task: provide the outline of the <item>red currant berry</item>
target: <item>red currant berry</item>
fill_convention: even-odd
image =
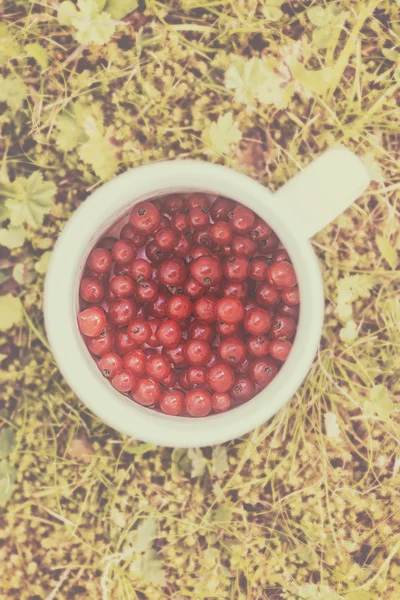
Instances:
[[[214,351],[211,352],[211,357],[209,361],[205,366],[206,369],[208,370],[213,366],[219,362],[219,358],[216,352]]]
[[[111,270],[112,266],[112,260],[111,253],[107,250],[103,248],[94,248],[90,253],[87,262],[88,266],[94,274],[103,274],[107,273]]]
[[[150,406],[154,404],[158,403],[161,397],[161,388],[159,383],[149,378],[142,378],[137,380],[136,386],[133,395],[135,401],[140,404],[144,406]]]
[[[172,368],[168,376],[164,379],[162,383],[163,387],[167,389],[172,387],[176,384],[177,378],[175,370],[172,370]]]
[[[187,207],[189,211],[194,209],[197,208],[203,209],[204,208],[209,209],[210,205],[210,201],[208,197],[208,196],[202,193],[195,192],[189,196],[187,203]]]
[[[189,254],[193,244],[191,240],[187,235],[182,235],[182,233],[178,239],[176,246],[173,252],[174,256],[179,259],[180,257],[181,259],[185,257]]]
[[[202,286],[193,278],[189,277],[185,282],[183,289],[184,293],[191,299],[193,300],[197,299],[201,297],[207,293],[207,288]]]
[[[129,324],[127,328],[127,332],[130,337],[134,341],[138,344],[145,344],[151,335],[151,329],[149,323],[141,319],[135,319]]]
[[[276,306],[280,301],[280,293],[277,288],[273,286],[266,282],[264,282],[257,286],[256,291],[256,299],[259,304],[264,307],[270,308]]]
[[[130,337],[127,332],[127,328],[119,328],[115,331],[114,338],[114,351],[118,354],[122,356],[136,348],[136,344]]]
[[[197,259],[190,263],[189,269],[192,277],[194,279],[201,285],[205,287],[209,287],[215,285],[221,280],[222,274],[222,268],[219,259],[213,256],[204,256]]]
[[[255,241],[248,237],[243,236],[235,235],[232,240],[230,247],[233,255],[238,256],[243,256],[247,258],[253,257],[257,249],[257,245]]]
[[[174,215],[183,211],[185,207],[185,200],[183,196],[176,194],[172,194],[163,198],[163,207],[165,212],[170,215]]]
[[[112,259],[118,264],[126,265],[130,264],[136,255],[136,251],[132,244],[128,241],[124,240],[119,240],[114,244],[112,251]]]
[[[258,216],[255,220],[251,230],[250,236],[254,240],[260,241],[266,239],[272,232],[272,230],[268,224],[260,218]]]
[[[131,263],[130,268],[130,274],[134,281],[139,283],[151,279],[152,273],[152,267],[150,262],[142,258],[137,258]]]
[[[226,364],[222,363],[216,363],[215,365],[208,369],[208,376],[207,374],[208,385],[216,392],[226,392],[231,389],[234,383],[235,379],[234,373],[230,366]]]
[[[248,208],[242,205],[238,205],[229,216],[231,225],[236,233],[243,234],[250,232],[252,229],[255,219],[254,213]]]
[[[210,230],[208,227],[207,229],[199,230],[200,231],[195,231],[193,237],[193,243],[196,245],[207,246],[211,246],[212,242],[210,234]]]
[[[109,283],[109,288],[112,293],[116,296],[121,298],[125,298],[132,295],[135,291],[135,284],[132,278],[128,276],[121,276],[119,275],[112,278]]]
[[[235,371],[236,373],[241,375],[245,375],[248,373],[250,366],[251,362],[249,358],[247,356],[240,364],[235,367]]]
[[[219,247],[219,252],[221,256],[227,257],[231,256],[231,248],[229,243],[228,245],[224,245]]]
[[[190,219],[188,215],[184,213],[178,213],[172,217],[170,224],[172,228],[179,232],[180,234],[184,234],[191,231],[191,224]]]
[[[123,368],[138,377],[144,375],[145,371],[146,359],[144,352],[140,349],[135,349],[126,353],[123,358]]]
[[[228,281],[224,281],[222,287],[222,292],[224,296],[232,296],[238,298],[239,300],[243,300],[247,297],[248,293],[248,284],[244,281],[236,282]]]
[[[135,296],[138,302],[143,303],[153,303],[157,299],[158,293],[158,289],[156,284],[152,281],[144,281],[138,284],[137,284]]]
[[[266,238],[261,240],[257,242],[258,244],[258,250],[261,254],[268,255],[273,252],[275,251],[279,244],[279,240],[275,234],[271,232],[271,234],[266,237]]]
[[[160,400],[160,408],[165,414],[173,416],[177,416],[182,413],[184,406],[184,393],[179,390],[173,389],[163,393]]]
[[[195,320],[190,326],[187,333],[188,340],[195,339],[199,340],[203,340],[210,344],[212,343],[215,337],[215,328],[213,325]]]
[[[164,319],[167,315],[167,303],[170,296],[162,291],[158,293],[158,297],[153,302],[149,304],[149,311],[151,316],[158,319]]]
[[[216,309],[217,316],[218,320],[222,322],[227,324],[231,324],[240,323],[243,319],[245,315],[244,307],[240,300],[232,296],[228,296],[220,299],[217,304]]]
[[[158,329],[161,323],[162,322],[158,319],[150,319],[148,322],[148,326],[149,324],[151,330],[151,334],[146,343],[153,348],[159,346],[159,342],[157,336]]]
[[[163,352],[174,365],[176,368],[180,368],[184,367],[188,364],[185,352],[185,344],[182,340],[180,343],[173,347],[168,347],[163,349]]]
[[[186,268],[182,260],[176,259],[169,259],[161,264],[158,270],[158,277],[160,282],[167,287],[173,286],[174,287],[178,287],[183,286],[187,276]]]
[[[230,393],[232,398],[236,403],[241,404],[248,401],[254,397],[255,393],[255,387],[252,381],[248,378],[243,376],[239,376],[236,380],[232,389]]]
[[[291,306],[296,306],[299,304],[300,300],[299,291],[298,287],[292,287],[294,288],[286,289],[282,290],[281,295],[282,300],[286,305]]]
[[[286,250],[284,250],[283,248],[277,250],[274,256],[274,262],[277,262],[286,261],[291,263],[291,260],[289,255]]]
[[[262,335],[258,336],[250,336],[246,342],[248,354],[252,356],[257,358],[265,356],[269,353],[269,348],[270,344],[268,339],[265,336]]]
[[[249,373],[252,380],[253,381],[262,388],[269,384],[278,372],[277,364],[273,358],[268,356],[268,357],[261,358],[252,362],[250,366]]]
[[[112,378],[111,383],[114,388],[118,391],[122,393],[126,393],[131,391],[135,383],[135,379],[133,374],[125,370],[121,370]]]
[[[261,257],[257,256],[254,260],[250,262],[249,277],[253,280],[258,282],[265,281],[268,275],[268,265],[267,261],[265,257]]]
[[[227,221],[230,213],[234,210],[235,206],[235,202],[227,198],[222,197],[218,197],[214,202],[211,207],[210,211],[211,217],[214,221]]]
[[[190,250],[190,254],[188,256],[188,262],[190,262],[194,261],[199,258],[205,256],[212,256],[212,252],[211,249],[206,246],[195,246]]]
[[[166,251],[160,249],[154,240],[152,240],[146,245],[145,252],[146,256],[149,260],[151,262],[155,264],[159,264],[166,260],[170,253]]]
[[[147,359],[146,366],[146,372],[148,376],[156,381],[161,382],[170,374],[171,368],[170,363],[166,357],[160,354],[156,354]]]
[[[272,321],[272,326],[271,330],[270,335],[273,339],[287,339],[291,340],[294,336],[296,331],[296,324],[294,320],[289,317],[285,316],[276,315]]]
[[[242,362],[246,355],[246,346],[244,342],[237,337],[231,337],[222,339],[218,347],[217,352],[221,360],[231,365],[236,365]]]
[[[285,362],[292,348],[292,343],[287,340],[282,340],[276,339],[271,342],[270,347],[270,353],[273,358],[278,361],[281,362]]]
[[[110,352],[103,354],[100,359],[98,365],[100,370],[104,377],[109,378],[114,377],[121,369],[122,371],[123,363],[122,358],[114,352]]]
[[[170,229],[170,222],[169,218],[165,215],[162,215],[160,221],[160,222],[155,232],[156,233],[163,229]]]
[[[214,295],[208,294],[198,299],[195,303],[193,312],[196,318],[201,321],[205,323],[214,323],[217,319],[216,307],[218,299]]]
[[[247,332],[255,336],[262,335],[269,331],[271,324],[271,317],[269,312],[264,309],[260,308],[255,308],[248,311],[245,316],[244,321],[244,326]]]
[[[180,325],[175,321],[167,319],[160,324],[157,331],[156,336],[160,345],[166,347],[173,347],[177,345],[181,339],[182,333]]]
[[[211,396],[209,392],[202,388],[197,388],[199,389],[190,390],[186,395],[185,401],[186,405],[186,409],[190,416],[195,417],[203,417],[207,415],[211,412],[212,408],[212,401]]]
[[[179,372],[177,377],[178,383],[181,388],[185,390],[190,390],[192,387],[187,378],[187,371],[183,371]]]
[[[208,208],[201,208],[197,207],[189,210],[189,216],[192,229],[199,230],[205,229],[208,226],[209,222]]]
[[[182,321],[188,318],[192,314],[193,308],[192,302],[190,300],[187,296],[182,294],[172,296],[167,303],[167,314],[170,319],[173,319],[178,321]]]
[[[105,313],[102,307],[98,306],[90,306],[84,310],[79,313],[78,318],[78,324],[80,332],[84,335],[88,337],[95,337],[99,336],[105,327],[107,321]]]
[[[108,314],[109,317],[112,322],[119,327],[127,325],[136,315],[137,311],[136,305],[131,299],[127,298],[118,298],[111,301],[109,305]]]
[[[116,263],[114,265],[114,275],[117,276],[121,276],[125,277],[129,275],[130,273],[130,265],[124,265]]]
[[[95,337],[91,337],[86,340],[87,347],[91,353],[97,356],[102,356],[102,355],[111,351],[113,347],[114,343],[114,332],[110,327],[106,325],[100,335]]]
[[[224,277],[230,281],[238,282],[246,280],[249,274],[249,266],[250,264],[247,258],[239,256],[235,257],[231,257],[224,260],[223,267],[223,273]]]
[[[187,380],[191,387],[199,387],[207,385],[207,375],[206,370],[202,367],[194,366],[187,369]]]
[[[219,393],[215,392],[212,396],[212,405],[214,410],[218,412],[223,412],[229,409],[231,405],[231,401],[230,396],[226,393],[222,393],[224,392]]]
[[[220,336],[222,338],[233,336],[239,331],[239,325],[238,323],[230,324],[223,323],[218,321],[216,324],[216,331]]]
[[[146,243],[147,239],[147,235],[142,233],[137,232],[129,223],[122,227],[120,234],[120,239],[130,241],[135,248],[142,247]]]
[[[135,229],[142,233],[149,234],[155,232],[161,220],[161,216],[160,212],[156,206],[150,202],[144,201],[135,205],[130,215],[130,223],[133,227]]]
[[[115,243],[118,241],[116,237],[107,236],[102,238],[101,238],[97,244],[96,245],[97,248],[102,248],[108,250],[110,253]]]
[[[230,243],[233,237],[233,231],[232,227],[228,222],[224,221],[217,221],[211,226],[210,231],[210,236],[213,243],[219,246],[224,246]]]
[[[297,278],[293,266],[289,263],[285,261],[276,262],[271,265],[269,269],[268,278],[270,283],[279,289],[291,288],[297,285]]]
[[[166,251],[171,251],[175,248],[178,238],[177,232],[173,229],[169,228],[161,229],[155,234],[155,241],[157,245],[161,250]]]
[[[291,318],[296,321],[298,320],[299,316],[299,306],[289,306],[283,303],[277,307],[276,315],[282,315],[287,316]]]
[[[211,350],[210,346],[206,341],[197,339],[192,339],[187,342],[185,346],[185,353],[189,364],[196,366],[201,366],[207,364],[211,357]]]
[[[103,283],[98,278],[94,277],[87,277],[82,280],[80,286],[80,295],[86,302],[91,303],[99,303],[104,297],[105,292]]]

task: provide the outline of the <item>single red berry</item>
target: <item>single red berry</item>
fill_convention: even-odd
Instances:
[[[107,273],[111,270],[112,266],[112,260],[111,253],[107,250],[103,248],[94,248],[90,253],[87,262],[88,266],[94,274],[103,274]]]
[[[126,353],[123,357],[123,368],[138,377],[144,375],[145,371],[146,359],[144,352],[140,349],[135,349]]]
[[[197,230],[195,231],[192,240],[193,238],[193,244],[197,245],[206,246],[211,246],[212,242],[210,232],[210,228],[205,228],[207,229]]]
[[[172,368],[170,371],[169,375],[161,382],[164,388],[168,389],[172,387],[176,384],[177,378],[176,371]]]
[[[296,331],[296,324],[294,320],[286,316],[276,315],[272,321],[272,325],[270,335],[273,339],[287,339],[291,340],[294,336]]]
[[[119,327],[127,325],[136,315],[137,311],[136,305],[131,299],[127,298],[118,298],[111,301],[109,305],[108,314],[109,317],[112,322]]]
[[[239,376],[236,380],[230,394],[232,398],[236,403],[241,404],[248,401],[253,398],[256,392],[254,384],[249,378],[243,376]]]
[[[173,347],[177,345],[181,339],[182,333],[180,325],[175,321],[167,319],[162,322],[161,323],[157,330],[156,336],[158,341],[161,346],[168,347]]]
[[[188,197],[187,203],[187,207],[189,211],[193,209],[198,208],[202,209],[204,208],[209,209],[210,205],[210,201],[207,195],[206,195],[202,193],[196,192],[192,194]]]
[[[197,207],[189,210],[189,216],[191,227],[195,230],[200,230],[204,229],[208,226],[209,222],[209,216],[207,207],[201,208]]]
[[[170,254],[169,251],[161,250],[155,241],[156,240],[152,240],[146,245],[145,252],[146,256],[149,260],[151,262],[155,264],[160,264],[168,258]]]
[[[127,328],[119,328],[115,331],[114,338],[114,351],[118,354],[122,356],[136,348],[136,344],[130,337],[127,332]]]
[[[265,257],[257,256],[254,260],[250,262],[249,275],[251,279],[258,282],[265,281],[268,275],[268,263]]]
[[[163,349],[164,354],[166,355],[176,368],[181,368],[187,366],[188,363],[185,352],[185,344],[182,340],[180,343],[173,347],[168,347]]]
[[[191,387],[201,387],[207,385],[207,373],[205,368],[197,366],[191,366],[187,371],[187,380]]]
[[[214,295],[208,294],[195,301],[193,313],[197,319],[206,323],[214,323],[217,319],[216,305],[217,305],[218,300]]]
[[[173,416],[177,416],[182,413],[184,406],[184,393],[180,390],[172,389],[168,391],[163,393],[160,400],[160,408],[165,414]]]
[[[124,277],[129,276],[130,272],[130,265],[128,264],[124,265],[116,263],[114,263],[114,275],[117,276],[122,276]]]
[[[217,363],[208,369],[208,373],[207,377],[208,385],[216,392],[227,392],[233,386],[235,378],[234,373],[231,367],[226,364],[222,363]]]
[[[227,257],[231,256],[231,249],[230,244],[227,244],[219,247],[219,252],[221,256]]]
[[[126,265],[130,264],[136,255],[136,250],[130,242],[126,240],[118,240],[114,245],[112,251],[112,258],[115,262],[119,264]]]
[[[178,373],[177,378],[179,386],[184,390],[189,390],[193,387],[192,386],[188,381],[187,376],[187,370]]]
[[[172,194],[163,198],[163,208],[166,213],[170,215],[174,215],[183,211],[185,207],[185,201],[184,197],[178,194]]]
[[[144,201],[135,205],[130,214],[130,223],[134,228],[142,233],[150,234],[156,230],[160,222],[161,218],[160,212],[156,206],[150,202]]]
[[[212,256],[212,252],[211,249],[206,246],[194,246],[193,249],[192,247],[188,256],[188,262],[190,262],[194,261],[199,258],[205,256]]]
[[[151,335],[151,329],[149,323],[141,319],[135,319],[127,326],[127,332],[130,337],[134,341],[138,344],[145,344]]]
[[[152,273],[152,267],[150,262],[142,258],[137,258],[130,264],[130,274],[134,281],[139,282],[146,281],[151,279]]]
[[[149,312],[152,317],[159,319],[164,319],[167,315],[167,304],[169,296],[166,292],[160,291],[157,297],[153,302],[149,304]]]
[[[167,314],[170,319],[173,319],[178,321],[182,321],[188,318],[192,314],[193,308],[192,302],[190,300],[187,296],[182,294],[172,296],[167,303]]]
[[[262,335],[257,336],[250,336],[246,342],[248,354],[254,357],[263,357],[269,353],[269,349],[270,343],[267,337]]]
[[[114,343],[114,331],[110,327],[106,325],[102,331],[99,336],[87,338],[86,343],[89,350],[92,354],[97,356],[101,356],[111,351],[113,347]]]
[[[81,280],[80,287],[80,295],[86,302],[91,303],[99,303],[104,297],[105,292],[103,283],[96,277],[86,277]]]
[[[250,366],[249,373],[252,380],[253,381],[262,388],[269,384],[278,372],[277,364],[273,358],[269,356],[262,358],[253,361]]]
[[[255,241],[248,237],[237,235],[235,235],[232,240],[230,245],[231,249],[233,255],[238,256],[242,256],[248,258],[253,257],[257,250],[257,245]]]
[[[176,246],[173,252],[174,256],[179,259],[180,257],[181,259],[185,257],[189,254],[193,244],[190,238],[185,235],[181,234],[179,238],[178,239]]]
[[[192,365],[197,366],[201,366],[207,364],[211,357],[211,349],[209,344],[205,341],[200,339],[192,339],[188,340],[185,346],[185,351],[188,362]]]
[[[159,230],[155,235],[155,241],[158,247],[162,250],[167,251],[171,251],[175,248],[178,238],[178,234],[174,229],[170,228],[165,228]]]
[[[281,248],[282,249],[278,249],[274,255],[274,262],[277,262],[286,261],[291,263],[291,260],[289,255],[285,249]]]
[[[218,347],[217,352],[221,360],[231,365],[236,365],[241,363],[244,359],[246,355],[246,345],[240,338],[232,336],[233,337],[226,338],[221,341]]]
[[[100,370],[104,377],[109,378],[114,377],[121,369],[122,371],[123,363],[122,358],[114,352],[110,352],[103,354],[100,359],[98,365]]]
[[[114,388],[121,393],[125,393],[130,392],[135,383],[135,379],[133,374],[125,370],[121,370],[112,378],[111,383]]]
[[[110,291],[116,296],[121,298],[125,298],[132,295],[135,291],[135,284],[132,278],[128,276],[123,276],[119,275],[110,279],[109,286]]]
[[[232,296],[238,298],[239,300],[243,300],[247,297],[248,293],[248,286],[245,281],[235,282],[230,281],[226,280],[227,281],[223,281],[222,290],[222,294],[225,296]]]
[[[218,197],[214,202],[211,207],[210,211],[211,217],[215,222],[220,220],[227,221],[230,213],[234,210],[235,206],[235,202],[230,199],[222,197]]]
[[[157,335],[158,329],[162,322],[158,319],[149,319],[148,324],[149,325],[151,330],[151,334],[146,343],[153,348],[154,348],[160,345],[159,342]]]
[[[210,344],[213,342],[216,333],[214,325],[195,320],[190,326],[187,333],[188,340],[194,339],[203,340]]]
[[[295,306],[289,306],[283,303],[279,304],[279,305],[276,310],[276,314],[278,315],[282,315],[287,316],[291,318],[296,321],[298,320],[299,316],[299,305]]]
[[[282,290],[281,295],[282,300],[286,305],[291,306],[296,306],[299,304],[300,300],[299,291],[298,287],[292,287],[294,288],[286,289]]]
[[[279,289],[291,288],[297,285],[297,279],[296,274],[292,265],[286,261],[282,261],[273,263],[269,268],[268,279],[270,283]]]
[[[159,266],[158,273],[158,277],[160,282],[167,287],[173,286],[178,287],[183,286],[187,276],[187,271],[183,261],[179,259],[170,259],[164,262]]]
[[[188,277],[185,282],[183,289],[184,293],[191,299],[193,300],[197,299],[201,297],[207,293],[207,289],[199,284],[194,278]]]
[[[260,218],[258,216],[255,220],[251,230],[250,236],[254,240],[260,241],[266,239],[272,232],[271,227],[264,221]]]
[[[150,406],[157,403],[161,397],[161,388],[159,383],[149,378],[141,378],[137,380],[135,389],[133,393],[134,400],[140,404],[144,406]]]
[[[242,205],[238,205],[232,212],[229,216],[231,225],[236,233],[243,234],[250,232],[252,229],[255,219],[254,213],[248,208]]]
[[[279,244],[279,240],[275,233],[271,233],[271,234],[266,237],[266,238],[259,241],[257,241],[258,246],[258,250],[261,254],[268,255],[276,250]]]
[[[154,233],[156,233],[163,229],[170,229],[170,220],[166,215],[162,215],[158,226]]]
[[[138,248],[143,247],[146,243],[148,239],[147,234],[136,231],[130,224],[126,224],[121,230],[120,235],[120,240],[126,240],[130,241],[134,248]]]
[[[221,392],[220,393],[216,392],[212,394],[212,405],[214,410],[218,412],[223,412],[229,409],[231,405],[231,400],[229,394]]]
[[[210,229],[210,233],[211,239],[213,243],[219,246],[223,246],[229,244],[233,237],[233,230],[231,224],[223,220],[215,222]]]
[[[158,293],[158,289],[156,284],[152,281],[144,281],[137,284],[135,296],[138,302],[143,303],[153,303],[157,299]]]
[[[217,304],[216,309],[217,316],[218,320],[224,323],[228,324],[232,324],[239,323],[244,319],[245,313],[243,305],[241,301],[233,296],[229,296],[220,299]]]
[[[271,342],[270,347],[270,353],[273,358],[278,361],[281,362],[285,362],[292,348],[292,343],[287,340],[282,340],[276,339]]]
[[[235,372],[240,375],[245,375],[248,373],[250,366],[251,363],[250,358],[246,357],[240,364],[235,367]]]
[[[177,231],[181,234],[184,234],[191,231],[191,224],[190,219],[188,215],[184,213],[178,213],[173,216],[170,223],[171,227]]]
[[[231,281],[237,282],[244,281],[248,277],[249,273],[250,264],[247,258],[239,256],[235,257],[230,257],[225,259],[223,263],[223,274],[225,278]]]
[[[220,336],[222,338],[233,336],[239,331],[239,323],[229,324],[223,323],[219,321],[217,321],[216,326],[216,331]]]
[[[209,392],[202,388],[191,390],[186,394],[185,401],[186,405],[186,409],[190,416],[195,417],[203,417],[207,415],[211,412],[212,408],[212,401],[211,396]]]
[[[271,324],[271,318],[270,314],[267,310],[260,308],[255,308],[248,311],[245,316],[244,321],[244,326],[247,332],[255,336],[262,335],[269,331]]]
[[[158,354],[152,356],[147,360],[146,365],[146,372],[148,376],[156,381],[161,382],[170,374],[171,368],[169,360],[165,356]]]
[[[111,236],[107,236],[102,238],[101,238],[97,244],[96,245],[97,248],[102,248],[108,250],[110,253],[115,243],[118,241],[117,238]]]
[[[78,318],[78,324],[80,332],[84,335],[88,337],[96,337],[101,334],[102,330],[105,328],[107,320],[106,315],[103,308],[99,306],[90,306],[84,310],[79,313]]]
[[[270,308],[275,306],[280,303],[281,295],[278,289],[274,286],[266,282],[262,282],[257,286],[256,291],[256,299],[259,304],[264,307]]]
[[[190,263],[189,270],[192,277],[194,279],[201,285],[205,287],[209,287],[215,285],[221,280],[222,274],[222,269],[221,264],[218,258],[213,256],[203,256]]]

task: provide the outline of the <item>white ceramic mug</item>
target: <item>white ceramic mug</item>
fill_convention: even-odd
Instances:
[[[324,298],[320,268],[309,239],[351,204],[369,185],[369,177],[361,161],[351,152],[343,148],[335,148],[326,152],[274,194],[254,180],[229,168],[201,161],[179,160],[155,163],[133,169],[108,182],[94,192],[76,211],[57,241],[46,278],[44,305],[46,330],[55,358],[64,377],[78,397],[98,416],[115,429],[136,439],[172,447],[199,447],[218,444],[245,434],[262,424],[282,408],[297,390],[310,368],[319,345],[323,322]],[[85,345],[77,326],[80,279],[88,254],[98,240],[116,220],[126,215],[136,202],[175,192],[201,191],[234,199],[249,207],[273,228],[290,255],[298,278],[301,302],[298,329],[291,353],[274,380],[252,400],[230,411],[197,419],[169,416],[141,406],[114,390],[108,380],[103,377]]]

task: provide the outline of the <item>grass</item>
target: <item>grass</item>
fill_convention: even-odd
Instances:
[[[399,272],[396,251],[399,247],[399,98],[400,70],[398,3],[388,0],[344,0],[336,12],[334,2],[208,1],[148,2],[104,32],[97,27],[109,19],[94,11],[90,17],[104,44],[79,40],[77,21],[60,26],[56,2],[5,1],[0,24],[0,143],[3,152],[0,173],[0,221],[10,237],[22,225],[25,240],[14,245],[0,233],[0,291],[0,388],[0,598],[27,600],[99,599],[104,600],[183,600],[187,598],[227,600],[398,600],[400,593],[400,421],[400,331]],[[218,448],[187,451],[164,449],[122,437],[94,417],[69,390],[58,371],[46,342],[41,309],[46,256],[69,216],[93,189],[115,174],[147,162],[184,156],[217,161],[242,171],[275,190],[327,147],[343,143],[365,159],[373,181],[365,196],[312,240],[323,270],[327,302],[322,344],[308,377],[286,408],[258,430]],[[19,226],[11,219],[9,183],[38,171],[57,188],[41,188],[48,207],[37,220],[25,212]],[[218,117],[232,113],[232,127],[227,133],[218,124]],[[234,85],[227,84],[235,58],[239,56]],[[29,187],[27,207],[37,208],[37,197]],[[240,69],[254,56],[253,69],[246,77]]]

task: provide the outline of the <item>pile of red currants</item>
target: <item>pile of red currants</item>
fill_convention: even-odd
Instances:
[[[212,411],[222,412],[249,400],[270,383],[290,353],[299,315],[299,294],[296,275],[289,256],[270,227],[247,207],[221,196],[212,203],[206,194],[195,193],[187,197],[176,194],[136,204],[130,214],[129,222],[122,227],[119,237],[103,237],[89,255],[80,285],[81,309],[77,323],[90,352],[95,356],[99,369],[117,391],[130,395],[140,405],[154,408],[170,415],[204,417]]]

